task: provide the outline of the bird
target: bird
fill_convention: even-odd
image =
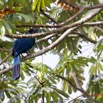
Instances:
[[[12,51],[12,55],[14,58],[14,62],[12,70],[12,76],[13,80],[16,80],[20,78],[20,54],[25,53],[35,45],[36,45],[35,42],[35,38],[20,38],[16,40],[13,44]],[[28,33],[31,34],[37,33],[38,31],[38,29],[36,28],[33,28],[29,29]]]

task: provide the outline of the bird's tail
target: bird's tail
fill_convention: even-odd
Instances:
[[[16,56],[18,57],[14,57],[14,62],[13,71],[12,78],[15,80],[19,79],[20,75],[20,56]]]

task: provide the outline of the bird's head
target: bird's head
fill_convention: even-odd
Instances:
[[[29,29],[28,33],[33,34],[33,33],[37,33],[38,31],[38,29],[36,28],[32,28],[30,29]]]

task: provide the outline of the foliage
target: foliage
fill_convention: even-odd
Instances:
[[[102,9],[95,5],[99,4],[103,1],[97,0],[85,0],[87,1],[79,0],[22,0],[4,0],[0,2],[0,102],[3,103],[8,97],[8,103],[23,103],[21,102],[30,103],[39,103],[40,101],[49,103],[52,101],[55,103],[65,100],[73,99],[71,101],[75,103],[83,102],[84,95],[86,97],[85,102],[90,103],[95,101],[98,102],[103,101],[103,92],[102,94],[103,88],[103,71],[103,62],[102,58],[103,42],[102,36],[103,30],[102,31],[103,23],[102,17],[103,13],[103,10],[101,10],[97,13],[94,16],[93,14],[97,8]],[[23,37],[22,33],[23,34],[27,34],[28,29],[32,27],[39,28],[42,34],[38,34],[37,36],[33,35],[36,39],[37,47],[34,48],[25,55],[21,56],[21,78],[17,81],[12,80],[12,65],[13,57],[11,56],[12,46],[15,38],[19,38],[19,36]],[[34,57],[35,57],[46,53],[44,52],[48,52],[59,56],[59,61],[55,68],[50,67],[46,64],[41,63],[33,63]],[[89,49],[83,56],[83,50],[89,43],[90,47],[92,44],[92,52],[90,55]],[[76,98],[71,96],[72,93],[77,93],[78,90],[84,94],[81,96]],[[89,78],[86,88],[84,88],[84,83],[88,78],[86,77],[90,77]],[[84,75],[87,69],[88,69],[88,75]],[[78,11],[83,10],[81,13],[77,15]],[[94,5],[96,9],[93,8],[93,4]],[[88,16],[93,15],[92,18]],[[86,46],[82,46],[85,44],[86,42]]]

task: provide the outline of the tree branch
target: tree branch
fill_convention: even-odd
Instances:
[[[50,35],[49,35],[45,37],[38,40],[36,40],[36,43],[42,42],[49,39],[57,34],[55,33]]]
[[[97,103],[97,101],[93,99],[92,98],[91,96],[86,93],[83,89],[79,88],[73,84],[72,83],[72,82],[64,77],[57,74],[54,74],[55,76],[63,80],[68,82],[68,84],[72,86],[74,88],[80,91],[81,92],[87,97],[92,101],[90,102],[94,102]]]
[[[10,52],[12,50],[10,49],[0,48],[0,51],[5,52]]]
[[[54,28],[58,28],[65,25],[66,24],[74,19],[85,10],[97,9],[98,8],[103,8],[103,3],[99,4],[91,6],[86,6],[80,7],[80,10],[70,18],[67,20],[59,24],[58,24],[57,23],[55,20],[50,17],[47,17],[50,19],[58,25],[51,25],[41,24],[36,25],[30,24],[26,25],[28,24],[24,25],[25,24],[21,25],[17,25],[15,26],[19,28],[22,27],[43,27]],[[95,26],[95,21],[94,24]],[[46,15],[47,15],[47,14],[46,13]],[[88,24],[87,23],[87,25],[88,25]],[[92,25],[91,24],[91,26],[92,26]]]
[[[25,57],[21,58],[21,61],[24,61],[28,59],[33,58],[37,56],[41,55],[47,52],[57,46],[69,33],[78,28],[78,26],[73,28],[67,30],[67,31],[63,33],[64,34],[60,36],[57,40],[47,47],[46,48],[39,51],[35,53]],[[0,74],[3,74],[13,68],[11,67],[8,68],[0,71]]]
[[[76,29],[85,22],[89,20],[101,11],[101,9],[97,9],[91,12],[93,13],[90,15],[85,16],[85,17],[78,21],[73,24],[72,23],[72,28],[70,28],[70,25],[64,26],[66,27],[62,28],[61,27],[61,31],[63,29],[64,31],[64,28],[66,29],[67,27],[68,30],[61,35],[57,40],[47,47],[46,48],[39,51],[38,52],[23,58],[22,57],[22,61],[24,61],[28,59],[33,58],[35,57],[43,54],[54,48],[61,42],[62,42],[63,39],[69,34]],[[0,71],[0,74],[2,74],[8,71],[9,70],[11,69],[9,68],[8,68],[5,70]],[[51,33],[53,33],[52,30]],[[68,29],[69,27],[70,29]],[[59,30],[60,31],[60,28]],[[39,33],[39,35],[40,35],[40,34]],[[58,30],[57,30],[57,31],[58,31]]]
[[[6,57],[0,62],[0,66],[2,64],[11,56],[12,52],[10,52],[7,57]]]
[[[58,33],[67,29],[69,29],[75,27],[79,25],[79,26],[83,24],[84,23],[89,20],[101,11],[103,9],[95,9],[97,10],[90,11],[88,15],[87,15],[83,18],[82,18],[76,22],[72,24],[63,26],[64,27],[61,27],[58,29],[47,32],[43,33],[37,33],[30,35],[19,35],[9,34],[5,34],[5,36],[13,38],[32,38],[30,37],[34,38],[32,37],[44,36],[49,35],[53,33]],[[89,16],[89,14],[90,14],[90,15]]]
[[[33,54],[22,59],[23,61],[28,59],[33,58],[35,57],[43,54],[54,48],[61,42],[62,42],[65,37],[74,30],[78,28],[80,26],[75,26],[77,27],[72,27],[74,28],[69,29],[65,32],[55,41],[44,49],[41,50],[36,53]]]
[[[33,27],[37,28],[41,27],[52,28],[58,28],[62,26],[58,24],[56,25],[52,25],[48,24],[50,25],[44,24],[23,24],[21,25],[16,25],[17,28],[26,27]]]
[[[88,37],[88,35],[81,33],[76,32],[72,32],[73,34],[77,34],[79,36],[84,38],[90,42],[95,44],[96,43],[98,42]]]
[[[40,8],[41,13],[53,22],[57,24],[57,21],[53,18],[49,16],[51,15],[48,15],[41,9]]]
[[[86,22],[82,25],[87,26],[96,26],[103,25],[103,21],[98,21],[96,22]]]
[[[71,73],[74,80],[78,88],[82,89],[84,91],[82,87],[81,87],[78,79],[74,71],[72,70],[71,69]]]
[[[97,26],[94,27],[94,28],[103,33],[103,29]]]
[[[0,74],[5,74],[5,73],[13,68],[13,66],[9,66],[11,67],[4,69],[0,71]]]

